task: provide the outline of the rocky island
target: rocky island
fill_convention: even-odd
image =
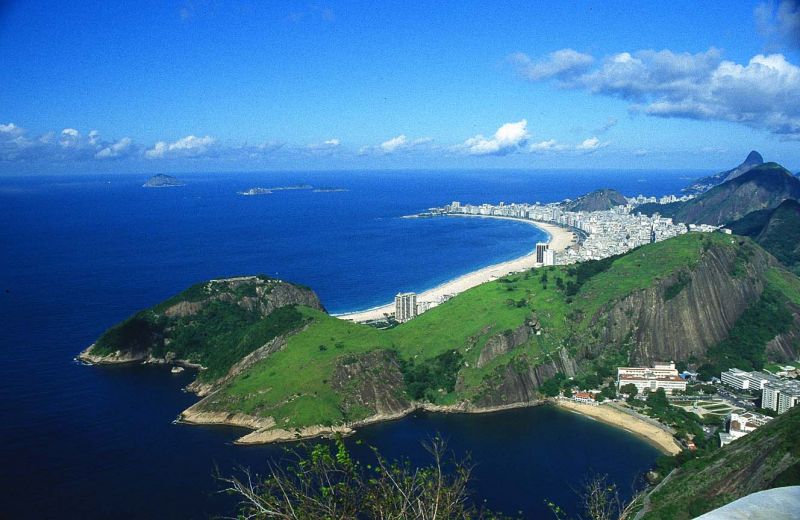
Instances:
[[[158,174],[153,176],[144,183],[142,187],[149,188],[155,188],[176,187],[185,186],[184,182],[173,176],[162,174]]]

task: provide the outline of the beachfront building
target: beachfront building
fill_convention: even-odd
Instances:
[[[596,405],[598,404],[593,394],[588,392],[577,392],[573,395],[572,399],[576,402],[584,404]]]
[[[547,243],[536,243],[536,262],[540,264],[544,264],[545,258],[545,253],[549,248]]]
[[[550,249],[544,250],[543,261],[543,266],[556,266],[556,252]]]
[[[728,422],[728,431],[719,433],[721,447],[750,433],[770,421],[773,418],[754,412],[747,412],[742,414],[731,413]]]
[[[781,414],[800,403],[800,381],[792,380],[778,380],[778,381],[767,383],[764,387],[762,393],[762,408],[770,409]]]
[[[653,392],[661,388],[668,394],[672,394],[675,390],[686,391],[687,382],[679,376],[678,372],[673,362],[667,363],[655,363],[653,367],[618,367],[617,387],[618,389],[628,384],[633,384],[637,389],[639,393],[649,392]]]
[[[413,292],[406,293],[400,293],[395,296],[395,318],[398,322],[403,323],[408,321],[416,316],[417,316],[417,295]]]
[[[733,388],[740,390],[763,390],[766,384],[780,381],[776,377],[762,372],[756,371],[749,372],[734,368],[721,373],[721,381],[725,384]]]

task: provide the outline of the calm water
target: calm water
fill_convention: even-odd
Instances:
[[[15,178],[0,179],[0,353],[0,457],[0,517],[80,517],[199,518],[229,510],[211,475],[216,464],[226,473],[238,463],[263,470],[266,458],[280,456],[280,447],[232,447],[237,430],[171,425],[172,418],[196,399],[180,391],[192,375],[175,376],[153,367],[88,368],[75,364],[71,358],[111,325],[139,309],[149,306],[200,280],[230,275],[264,273],[312,286],[332,313],[360,309],[389,301],[400,290],[422,290],[479,267],[515,257],[530,250],[543,234],[527,224],[477,219],[402,219],[398,217],[454,200],[465,203],[553,201],[609,185],[628,195],[672,193],[703,172],[503,172],[394,172],[185,175],[187,187],[153,190],[139,188],[146,176]],[[417,414],[404,420],[365,429],[357,436],[392,456],[404,455],[425,462],[419,442],[440,431],[459,455],[470,450],[477,465],[475,491],[494,508],[542,515],[545,498],[569,505],[575,496],[568,483],[579,481],[590,471],[610,474],[625,490],[658,455],[651,447],[620,431],[557,410],[541,408],[478,416]],[[299,183],[348,188],[344,193],[279,192],[263,197],[239,197],[234,192],[256,186],[268,187]]]

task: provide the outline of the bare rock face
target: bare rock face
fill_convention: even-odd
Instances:
[[[632,362],[645,365],[662,360],[686,360],[693,355],[701,358],[709,347],[726,338],[736,321],[749,305],[758,300],[764,287],[763,274],[772,264],[772,260],[760,249],[752,247],[750,259],[737,258],[737,251],[725,248],[712,248],[704,254],[699,264],[690,272],[664,279],[648,289],[637,291],[616,303],[609,309],[603,309],[593,318],[603,344],[632,344]],[[666,299],[665,294],[675,283],[684,286],[674,297]],[[732,276],[738,264],[742,271]],[[679,276],[689,277],[680,281]]]
[[[565,349],[560,349],[556,355],[548,362],[532,366],[524,357],[517,359],[498,369],[493,380],[488,385],[479,397],[474,400],[474,404],[480,407],[494,407],[520,403],[528,403],[537,401],[541,396],[538,392],[538,388],[546,381],[561,372],[569,377],[575,376],[578,366]]]
[[[345,356],[338,361],[333,375],[332,386],[342,397],[342,411],[348,419],[364,419],[356,416],[359,410],[369,410],[372,415],[394,415],[408,410],[412,406],[404,394],[404,380],[395,356],[391,351],[377,350],[357,356]]]
[[[477,361],[477,367],[481,368],[485,366],[493,359],[527,343],[536,333],[541,328],[538,319],[533,317],[527,319],[525,323],[516,329],[507,331],[489,338],[486,342]]]

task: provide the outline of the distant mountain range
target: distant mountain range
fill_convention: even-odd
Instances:
[[[730,171],[734,177],[688,201],[665,204],[646,204],[639,207],[638,211],[647,214],[657,213],[687,224],[699,224],[722,225],[741,219],[753,211],[776,208],[787,199],[800,199],[800,180],[777,163],[772,162],[759,165],[749,169],[744,173],[736,173],[736,169]]]
[[[582,196],[572,201],[564,203],[564,208],[569,211],[603,211],[611,209],[616,206],[628,204],[626,197],[616,190],[610,189],[599,189]]]
[[[763,156],[756,151],[751,151],[746,158],[744,162],[732,169],[699,179],[681,191],[691,194],[697,194],[705,192],[714,187],[727,181],[732,180],[742,175],[755,167],[764,164]]]

